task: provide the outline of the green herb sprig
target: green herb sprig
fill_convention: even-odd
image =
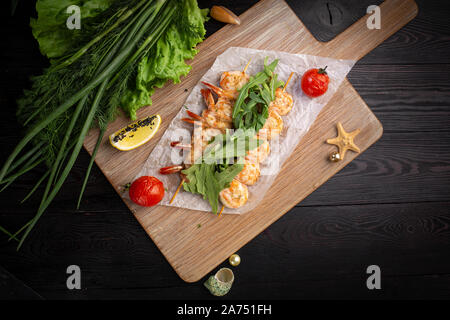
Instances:
[[[215,215],[218,211],[219,193],[224,189],[229,187],[232,180],[243,170],[244,166],[243,158],[247,152],[256,148],[263,142],[255,137],[255,133],[252,129],[244,131],[240,129],[231,134],[228,130],[226,133],[215,136],[211,143],[204,150],[200,163],[196,163],[187,169],[181,172],[186,175],[186,181],[183,185],[185,191],[202,195],[205,200],[208,200],[212,208],[212,211]]]
[[[284,82],[278,80],[274,71],[279,61],[278,59],[274,60],[271,64],[268,65],[268,59],[266,56],[264,63],[264,70],[250,78],[249,82],[242,87],[234,107],[232,116],[234,127],[242,129],[252,129],[257,132],[263,127],[268,117],[269,112],[268,111],[270,103],[275,99],[275,93],[276,89],[283,86]]]
[[[57,194],[68,176],[82,148],[85,137],[91,128],[96,126],[101,130],[83,183],[78,201],[79,206],[94,160],[108,123],[115,119],[122,100],[136,84],[137,66],[150,59],[157,64],[158,60],[156,48],[164,47],[174,34],[177,34],[177,46],[186,45],[179,39],[186,39],[188,46],[187,51],[192,54],[193,47],[201,40],[205,11],[199,10],[195,0],[119,0],[111,2],[111,6],[102,13],[86,22],[77,37],[79,44],[61,58],[55,59],[42,75],[33,77],[31,90],[27,90],[18,102],[17,118],[28,131],[9,156],[0,171],[0,184],[4,184],[2,191],[20,176],[43,162],[47,165],[48,169],[23,200],[27,199],[44,183],[45,187],[36,215],[14,234],[9,238],[15,238],[21,233],[18,249],[23,245],[24,241]],[[179,35],[177,30],[185,30],[179,24],[185,20],[179,18],[194,13],[201,24],[196,33]],[[183,64],[185,55],[177,55],[177,66],[181,66],[180,56]],[[160,87],[168,79],[160,76],[158,83]],[[170,63],[170,57],[164,57],[166,63]],[[0,231],[8,234],[3,227]]]

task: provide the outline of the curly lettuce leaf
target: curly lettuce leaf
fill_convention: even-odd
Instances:
[[[66,53],[78,46],[77,38],[82,30],[69,30],[66,25],[66,21],[71,14],[66,12],[67,8],[72,5],[76,5],[80,7],[81,13],[81,28],[83,28],[83,20],[89,18],[95,17],[109,7],[115,0],[38,0],[36,3],[36,10],[38,15],[37,19],[31,18],[30,24],[33,35],[39,43],[41,53],[51,59],[62,57]]]
[[[196,0],[182,0],[180,3],[179,15],[157,42],[157,43],[139,63],[137,73],[135,87],[131,89],[122,99],[122,109],[129,115],[131,119],[136,119],[136,111],[141,107],[152,104],[151,95],[153,95],[155,88],[161,88],[167,81],[171,80],[175,83],[179,83],[182,76],[186,76],[192,68],[185,61],[193,58],[198,52],[194,47],[199,43],[203,41],[206,31],[204,27],[204,22],[207,21],[208,9],[200,9]]]

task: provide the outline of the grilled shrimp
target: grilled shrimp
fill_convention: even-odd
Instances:
[[[219,116],[216,112],[209,109],[207,109],[202,112],[202,115],[203,121],[206,127],[216,128],[219,129],[231,129],[232,127],[232,122],[230,121],[224,121],[220,119],[219,120]]]
[[[269,111],[272,110],[276,111],[278,114],[283,116],[289,113],[291,110],[293,106],[293,99],[291,95],[283,90],[282,88],[277,88],[275,94],[275,100],[270,103],[269,106]]]
[[[268,141],[260,138],[258,137],[260,141],[263,140],[265,141],[258,147],[252,150],[248,151],[247,156],[244,158],[247,160],[252,160],[252,161],[261,163],[262,162],[267,158],[270,153],[270,145]]]
[[[260,176],[260,170],[259,163],[251,160],[252,159],[246,159],[244,163],[244,167],[242,171],[237,175],[235,179],[242,183],[246,185],[252,185],[256,183]]]
[[[232,121],[226,121],[220,120],[216,112],[210,109],[207,109],[203,111],[201,116],[187,110],[188,115],[192,118],[182,118],[181,120],[189,123],[196,124],[201,124],[202,127],[207,128],[228,129],[232,129]]]
[[[236,208],[240,207],[246,203],[248,199],[248,191],[247,186],[235,179],[233,179],[231,183],[229,188],[223,189],[219,194],[219,198],[222,203],[225,207],[232,208]]]
[[[221,97],[220,96],[214,106],[214,109],[218,116],[221,120],[228,121],[232,122],[232,117],[233,109],[234,107],[232,102],[226,98]]]
[[[221,88],[205,82],[201,82],[211,89],[202,89],[201,93],[208,108],[203,111],[201,116],[187,110],[188,115],[192,118],[184,118],[181,120],[192,123],[201,123],[200,130],[194,130],[194,134],[192,144],[185,146],[180,144],[180,147],[185,148],[190,150],[185,162],[191,163],[200,158],[209,142],[217,135],[223,133],[225,129],[232,128],[232,115],[235,101],[239,94],[239,90],[249,81],[249,77],[245,72],[248,66],[248,63],[243,71],[231,71],[223,73],[220,80],[220,84]],[[284,91],[284,89],[278,88],[275,93],[275,100],[270,103],[269,108],[269,115],[264,126],[258,133],[256,137],[258,140],[262,140],[262,144],[258,147],[247,152],[245,159],[243,170],[233,179],[228,188],[222,190],[219,194],[219,198],[224,207],[233,208],[238,208],[244,205],[248,200],[248,190],[247,185],[254,185],[260,176],[260,168],[259,163],[265,160],[268,156],[270,152],[270,145],[268,141],[277,135],[280,134],[283,128],[283,121],[280,115],[285,115],[290,112],[293,106],[293,101],[292,96]],[[212,90],[218,97],[217,103],[213,98]],[[293,74],[292,72],[285,85],[285,89]],[[173,166],[177,168],[168,171],[173,171],[179,167],[188,167],[186,163],[184,166]],[[171,201],[173,200],[181,185],[180,185]],[[175,142],[174,146],[178,144],[180,142]]]
[[[258,132],[258,136],[262,137],[268,140],[269,140],[276,136],[280,134],[283,128],[283,121],[281,117],[276,111],[272,110],[270,112],[269,110],[269,115],[262,129]]]

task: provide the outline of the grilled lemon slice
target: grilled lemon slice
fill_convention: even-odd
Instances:
[[[119,150],[123,151],[127,151],[132,150],[146,143],[153,137],[160,127],[161,119],[160,115],[156,114],[136,121],[117,131],[113,134],[109,136],[109,138],[111,145]]]

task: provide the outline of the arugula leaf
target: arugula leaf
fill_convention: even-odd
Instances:
[[[278,63],[279,59],[275,59],[270,65],[266,65],[268,58],[266,57],[264,64],[264,70],[258,73],[254,76],[250,78],[249,82],[242,87],[234,108],[233,113],[233,119],[239,111],[241,105],[248,96],[250,88],[257,86],[261,84],[266,81],[270,77]]]
[[[193,165],[187,169],[183,170],[182,173],[186,175],[186,180],[189,182],[183,184],[184,190],[191,193],[197,193],[197,183],[196,172],[198,164]]]
[[[206,168],[205,173],[205,180],[204,190],[206,198],[209,202],[212,208],[212,213],[217,213],[218,209],[219,194],[222,189],[221,186],[224,182],[217,179],[215,175],[215,166],[211,165],[203,166]]]
[[[181,172],[186,175],[186,181],[183,185],[185,191],[201,195],[210,203],[213,212],[217,214],[218,208],[219,194],[223,189],[228,188],[232,180],[243,170],[244,164],[243,157],[251,150],[261,145],[262,141],[256,138],[253,130],[245,130],[236,130],[232,135],[228,130],[226,133],[215,136],[213,140],[206,148],[203,154],[203,158],[201,163],[197,163]],[[229,163],[235,158],[239,159],[233,164]]]
[[[260,95],[257,94],[253,91],[251,91],[249,95],[250,99],[252,99],[252,100],[257,102],[258,103],[263,103],[261,104],[265,103],[265,100],[262,99]],[[260,89],[259,86],[258,89]]]
[[[195,173],[196,177],[196,184],[197,192],[204,195],[206,190],[205,189],[205,184],[202,182],[207,181],[208,174],[212,167],[208,165],[204,165],[206,166],[199,166],[199,171],[198,169]]]
[[[186,175],[186,181],[183,185],[184,190],[191,193],[202,195],[205,200],[208,200],[212,208],[213,213],[217,214],[218,208],[219,194],[223,189],[228,188],[232,180],[242,171],[244,164],[238,163],[232,165],[221,171],[217,171],[216,164],[211,164],[202,163],[200,164],[195,164],[189,168],[181,172]]]
[[[220,172],[215,172],[215,176],[216,180],[220,183],[220,190],[222,190],[229,187],[230,184],[233,179],[242,171],[244,164],[240,163],[239,163],[229,166],[224,170]]]

